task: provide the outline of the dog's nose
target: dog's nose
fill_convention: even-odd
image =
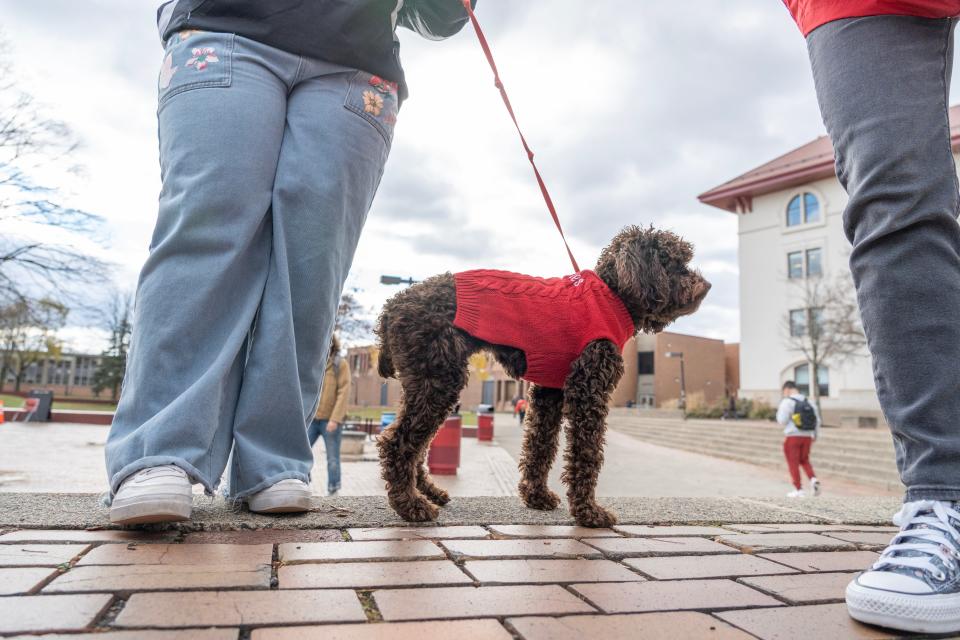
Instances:
[[[708,280],[702,279],[700,283],[700,289],[697,297],[702,300],[708,293],[711,289],[712,285]]]

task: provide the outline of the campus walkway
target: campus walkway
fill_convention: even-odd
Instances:
[[[899,636],[850,621],[842,601],[844,587],[854,573],[868,565],[896,530],[883,524],[898,505],[895,498],[828,498],[800,503],[762,499],[608,499],[625,524],[593,531],[574,527],[564,509],[549,513],[526,511],[516,498],[457,498],[444,510],[439,527],[403,527],[380,497],[317,499],[313,513],[270,519],[197,496],[193,522],[149,532],[110,530],[94,495],[0,494],[0,635],[4,636],[120,640],[287,640],[317,638],[328,640],[509,640],[682,639],[891,638]]]
[[[604,466],[600,476],[598,494],[605,496],[679,496],[702,497],[718,496],[781,497],[790,489],[785,469],[766,467],[655,445],[611,429],[607,436]],[[59,423],[37,424],[7,423],[0,426],[0,491],[27,492],[99,492],[104,490],[103,449],[108,427]],[[522,433],[516,420],[508,414],[497,414],[495,421],[495,443],[478,443],[474,438],[464,438],[458,476],[437,478],[438,482],[456,496],[515,496],[518,479],[516,460],[519,456]],[[366,461],[343,462],[341,496],[384,495],[372,441],[366,445]],[[876,495],[901,495],[898,491],[841,481],[825,472],[821,475],[826,495],[841,496]],[[322,440],[315,448],[314,490],[317,495],[325,495],[326,478]],[[562,494],[563,488],[559,480],[563,457],[556,462],[550,478],[551,487]],[[816,466],[817,450],[812,459]]]

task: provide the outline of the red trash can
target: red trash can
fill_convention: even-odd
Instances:
[[[456,475],[460,460],[462,425],[461,416],[455,415],[447,418],[436,434],[429,448],[427,462],[430,473],[436,475]]]
[[[494,417],[492,413],[488,414],[478,414],[478,429],[477,436],[479,441],[492,441],[494,433]]]

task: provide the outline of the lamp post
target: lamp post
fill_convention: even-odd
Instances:
[[[397,276],[382,275],[380,279],[380,283],[386,285],[396,285],[405,284],[412,285],[420,282],[415,280],[411,277],[405,279]]]
[[[686,416],[686,401],[685,376],[683,352],[666,352],[664,357],[671,358],[676,358],[680,360],[680,388],[679,407],[683,413],[684,417]]]

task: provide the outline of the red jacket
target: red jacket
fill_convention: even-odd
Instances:
[[[475,270],[455,274],[457,310],[454,325],[474,336],[490,343],[509,346],[524,351],[527,365],[524,379],[545,387],[562,388],[573,362],[591,341],[607,338],[621,348],[636,331],[630,316],[622,302],[594,272],[589,270],[561,278],[541,278],[494,270]]]
[[[878,15],[902,15],[932,18],[946,18],[960,15],[960,0],[783,0],[805,36],[818,27],[828,22],[844,18]]]

